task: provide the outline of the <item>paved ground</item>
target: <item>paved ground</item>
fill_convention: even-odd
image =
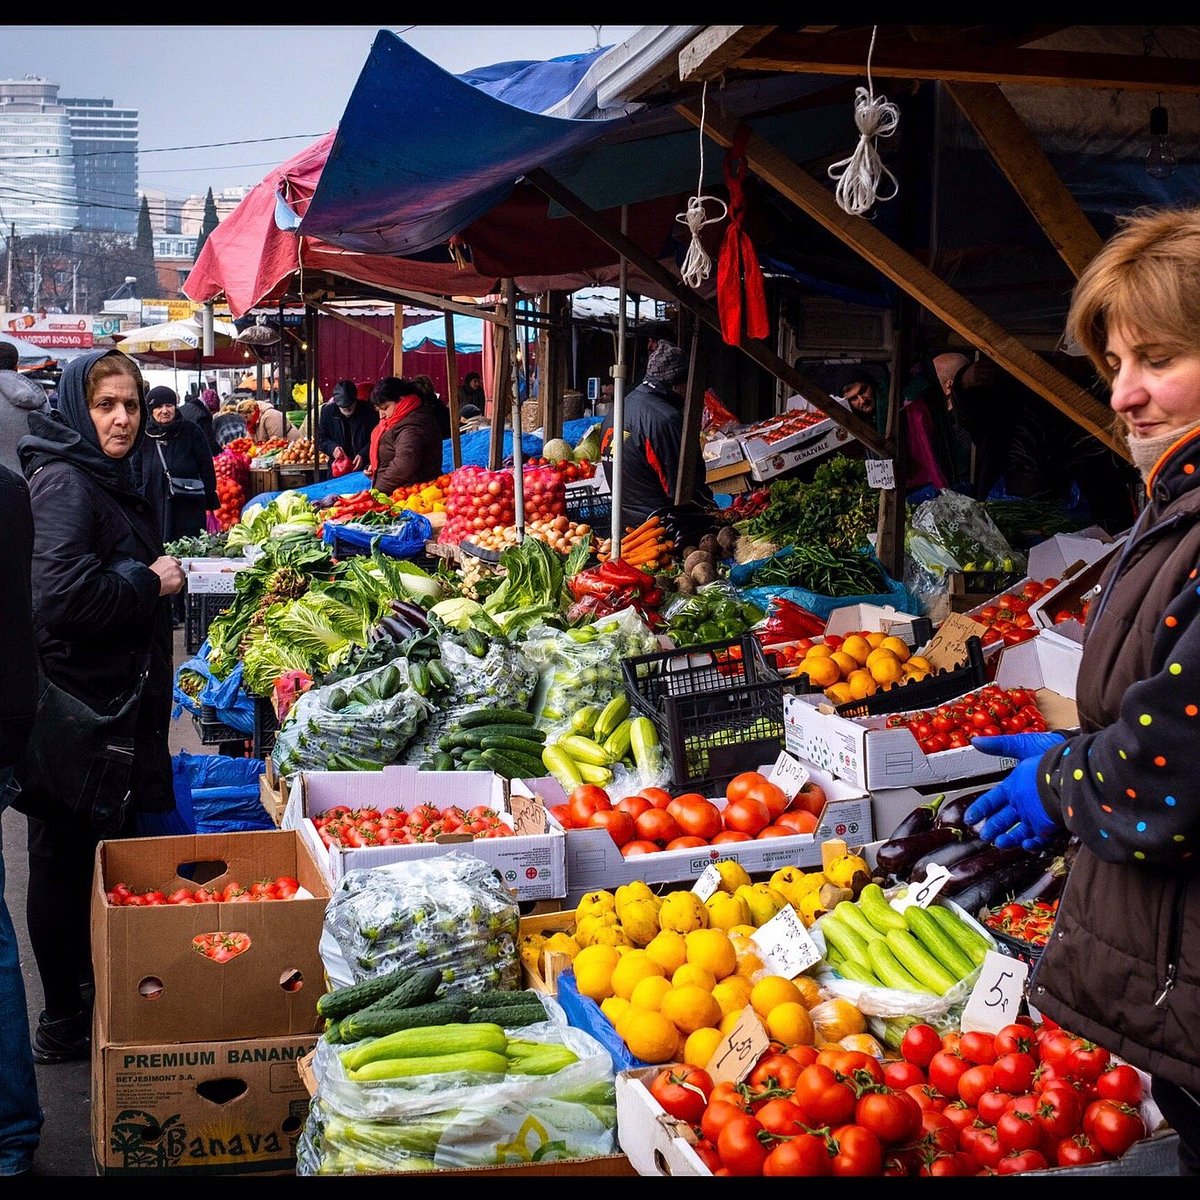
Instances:
[[[41,1143],[35,1159],[34,1174],[41,1176],[96,1176],[90,1138],[90,1063],[80,1062],[37,1067],[39,1094],[45,1118]],[[31,1029],[36,1023],[41,1007],[41,990],[26,930],[25,903],[28,877],[25,850],[25,818],[10,810],[0,819],[5,850],[6,897],[15,925],[23,964]],[[171,750],[205,754],[216,748],[202,746],[186,713],[172,723]],[[176,632],[176,663],[188,657],[184,650],[182,630]]]

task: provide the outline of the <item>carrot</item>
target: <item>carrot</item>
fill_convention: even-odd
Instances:
[[[656,540],[662,531],[662,527],[658,518],[650,518],[640,526],[629,532],[622,538],[622,545],[631,547],[640,545],[646,542]]]

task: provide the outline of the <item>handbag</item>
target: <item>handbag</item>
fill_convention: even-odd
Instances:
[[[35,725],[16,776],[21,789],[12,806],[29,816],[46,820],[64,807],[75,817],[84,819],[95,834],[105,837],[117,834],[124,825],[132,796],[131,781],[135,749],[134,737],[143,689],[149,672],[149,651],[132,690],[104,713],[56,685],[41,671]]]
[[[168,493],[171,498],[205,499],[206,493],[206,488],[203,480],[193,477],[172,476],[167,466],[161,443],[156,440],[156,447],[168,484]]]

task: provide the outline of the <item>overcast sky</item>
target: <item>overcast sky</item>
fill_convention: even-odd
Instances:
[[[508,60],[541,60],[623,42],[641,26],[497,25],[461,26],[429,25],[291,25],[285,26],[19,25],[6,23],[0,31],[0,80],[36,75],[59,84],[61,97],[108,98],[117,106],[139,109],[139,185],[177,197],[257,183],[265,173],[337,125],[379,29],[390,28],[415,49],[452,73]]]

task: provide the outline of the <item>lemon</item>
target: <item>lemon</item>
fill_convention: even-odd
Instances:
[[[672,982],[664,976],[648,975],[637,982],[630,995],[629,1001],[632,1006],[639,1009],[660,1010],[663,996],[672,989]]]
[[[680,987],[674,986],[662,996],[660,1012],[683,1033],[689,1034],[702,1027],[716,1027],[723,1015],[717,1002],[713,997],[711,991],[697,985],[687,985]]]
[[[829,657],[834,651],[833,647],[822,642],[813,645],[806,653],[806,658],[815,657]]]
[[[625,1013],[630,1007],[630,1001],[621,997],[611,995],[600,1002],[600,1009],[619,1034],[621,1022]]]
[[[847,681],[853,699],[863,699],[875,694],[879,687],[868,669],[860,668],[850,673]]]
[[[732,942],[723,929],[704,929],[694,931],[686,936],[687,964],[697,965],[706,968],[718,981],[734,973],[737,963],[737,956]]]
[[[663,968],[647,956],[644,951],[634,951],[622,956],[612,972],[610,979],[612,990],[616,995],[630,1000],[635,987],[640,982],[650,976],[664,977]]]
[[[718,1028],[702,1027],[688,1035],[684,1044],[681,1060],[688,1065],[703,1069],[712,1058],[725,1036]]]
[[[880,649],[890,650],[902,664],[909,659],[911,652],[904,640],[896,636],[886,636],[880,644]]]
[[[885,636],[882,632],[876,631],[868,631],[863,634],[865,638],[872,649],[879,648],[885,640]]]
[[[813,1045],[815,1031],[813,1021],[806,1006],[801,1001],[787,1001],[776,1005],[766,1014],[765,1024],[768,1032],[772,1038],[780,1042],[786,1047],[796,1045]]]
[[[779,975],[767,975],[754,984],[751,992],[750,1003],[757,1013],[765,1019],[773,1008],[788,1001],[803,1005],[803,995],[800,990],[791,980]]]
[[[704,967],[693,963],[685,963],[676,970],[671,977],[672,986],[677,987],[690,986],[694,985],[702,987],[710,992],[716,988],[717,980],[711,971]]]
[[[631,1053],[636,1057],[648,1063],[661,1063],[671,1061],[675,1058],[679,1045],[679,1031],[673,1022],[660,1012],[652,1010],[641,1010],[630,1007],[623,1020],[622,1036]]]
[[[806,675],[813,686],[826,688],[838,682],[841,678],[841,671],[838,665],[829,657],[815,657],[810,653],[798,666],[795,673]]]
[[[577,989],[581,994],[599,1003],[614,994],[611,980],[616,963],[597,959],[590,959],[580,965],[582,957],[586,952],[586,947],[576,959],[573,965]]]
[[[857,669],[862,665],[858,660],[847,653],[843,650],[839,649],[830,656],[831,661],[837,664],[841,673],[841,677],[844,679],[852,672]]]
[[[723,1016],[718,1026],[718,1030],[723,1036],[727,1036],[737,1025],[744,1010],[744,1006],[728,1013]]]
[[[825,689],[825,696],[834,704],[843,704],[855,699],[854,690],[848,682],[842,681],[834,683]]]
[[[727,1015],[731,1012],[740,1012],[750,1001],[752,986],[749,981],[735,974],[717,982],[712,991],[713,998],[717,1001],[723,1015]]]
[[[683,934],[673,930],[661,930],[645,948],[649,957],[663,968],[665,974],[671,975],[686,962],[686,941]]]
[[[852,658],[860,666],[864,665],[867,657],[873,648],[867,638],[861,634],[853,633],[845,638],[840,648],[842,652]]]

